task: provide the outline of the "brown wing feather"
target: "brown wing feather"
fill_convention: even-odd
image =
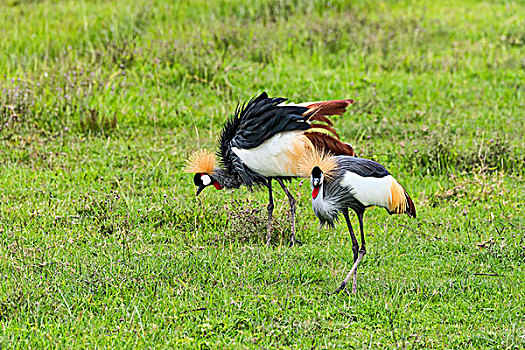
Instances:
[[[322,122],[327,124],[327,126],[320,124],[312,124],[312,128],[321,128],[329,131],[334,134],[338,139],[339,137],[335,130],[332,128],[333,124],[327,117],[333,115],[341,115],[345,113],[348,106],[355,101],[349,99],[345,100],[341,100],[325,101],[317,102],[306,105],[309,109],[304,115],[309,115],[309,122],[317,121]]]
[[[335,129],[327,125],[315,123],[316,124],[311,124],[312,129],[323,129],[328,131],[334,135],[338,140],[339,138],[339,136],[335,130]]]
[[[416,211],[415,206],[412,200],[408,194],[408,193],[405,192],[406,197],[407,201],[407,211],[406,211],[408,215],[414,218],[416,218]]]
[[[309,121],[317,121],[324,122],[330,126],[333,126],[333,122],[330,121],[327,117],[323,115],[318,115],[314,113],[316,113],[314,110],[314,112],[310,118],[309,117]]]
[[[346,112],[347,107],[355,101],[348,99],[344,100],[337,100],[316,102],[306,106],[308,108],[311,110],[314,109],[318,109],[313,117],[319,116],[342,115]],[[313,120],[318,120],[316,119],[310,119]]]
[[[324,150],[329,151],[335,155],[343,155],[354,156],[355,154],[353,149],[350,145],[340,141],[337,139],[331,136],[321,132],[306,132],[304,135],[309,139],[316,149]]]

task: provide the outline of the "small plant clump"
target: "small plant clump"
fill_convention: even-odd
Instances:
[[[268,216],[266,206],[257,201],[245,199],[234,199],[231,203],[224,206],[225,213],[228,213],[228,225],[225,234],[225,239],[246,243],[265,243],[267,238],[267,228]],[[275,211],[273,219],[273,232],[271,238],[271,244],[278,244],[287,240],[290,232],[288,219],[283,223]]]
[[[82,132],[87,133],[106,133],[110,132],[114,130],[118,127],[116,114],[113,115],[113,117],[99,116],[99,112],[95,109],[89,109],[87,115],[80,120],[80,128]]]
[[[13,79],[3,81],[0,85],[0,91],[2,92],[0,96],[0,132],[4,132],[20,130],[24,127],[31,127],[31,122],[34,122],[34,115],[33,108],[35,103],[34,88],[28,83],[27,79],[22,80],[21,78],[11,78]]]

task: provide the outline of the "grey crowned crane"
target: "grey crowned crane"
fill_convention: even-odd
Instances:
[[[372,206],[384,207],[391,214],[407,214],[411,217],[416,217],[416,210],[412,200],[406,191],[391,175],[383,166],[371,160],[360,158],[344,156],[333,156],[324,151],[310,150],[304,153],[298,165],[303,176],[310,176],[312,193],[312,206],[315,214],[323,225],[327,224],[332,227],[338,218],[339,213],[343,214],[351,237],[354,263],[349,273],[336,290],[336,293],[344,289],[353,274],[353,294],[357,288],[357,268],[366,253],[363,220],[365,209]],[[348,209],[352,209],[357,215],[359,223],[361,238],[361,246],[359,246],[350,221]]]
[[[326,150],[335,154],[353,156],[354,152],[351,146],[340,141],[327,116],[334,115],[342,115],[353,101],[347,100],[325,101],[304,103],[297,105],[285,104],[285,98],[269,98],[266,92],[244,104],[238,105],[234,115],[226,121],[219,139],[219,147],[216,154],[219,158],[221,167],[217,167],[214,155],[205,151],[198,151],[189,158],[186,167],[186,172],[195,173],[194,182],[197,187],[197,195],[206,187],[212,185],[219,190],[226,188],[238,188],[242,185],[252,188],[267,187],[269,194],[267,234],[267,244],[269,244],[272,230],[273,204],[272,181],[277,181],[288,197],[291,210],[291,244],[296,243],[295,232],[295,207],[296,201],[284,183],[299,175],[297,164],[300,155],[310,148]]]

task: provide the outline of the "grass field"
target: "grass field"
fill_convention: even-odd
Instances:
[[[525,347],[525,157],[525,3],[509,1],[395,1],[217,0],[49,1],[7,0],[0,3],[0,339],[1,348],[340,348],[473,348],[516,349]],[[409,191],[418,209],[418,219],[389,215],[382,209],[366,211],[367,253],[359,270],[358,294],[326,295],[338,286],[352,265],[351,244],[344,222],[331,229],[320,229],[309,204],[309,184],[295,181],[292,189],[299,199],[298,236],[304,245],[288,248],[287,200],[282,192],[277,192],[277,231],[270,247],[264,245],[267,193],[207,189],[196,199],[192,176],[181,171],[188,152],[201,147],[213,149],[223,121],[234,111],[236,104],[264,91],[296,101],[353,98],[356,102],[344,116],[333,118],[342,138],[353,145],[359,155],[382,162]]]

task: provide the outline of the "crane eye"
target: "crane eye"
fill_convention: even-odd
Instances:
[[[207,186],[211,184],[211,179],[209,175],[205,174],[204,173],[201,177],[202,183],[204,186]]]

